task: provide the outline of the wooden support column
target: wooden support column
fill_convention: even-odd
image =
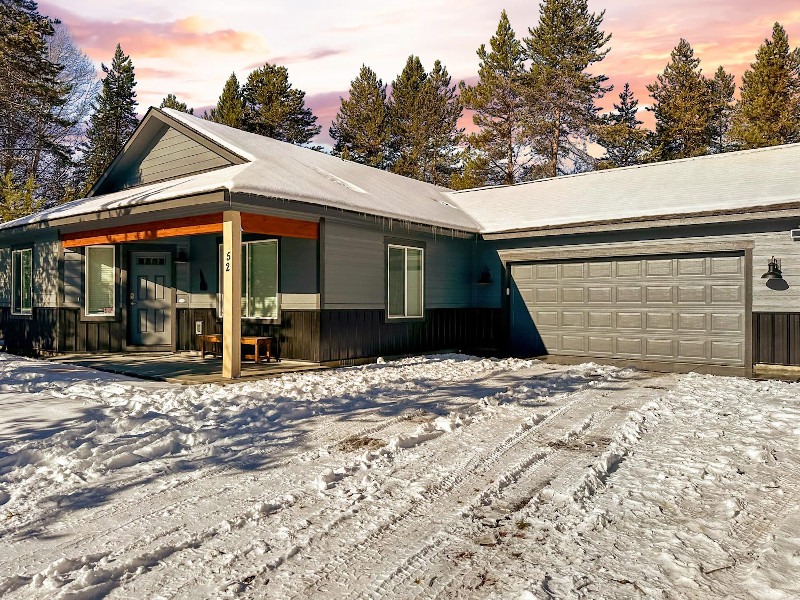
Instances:
[[[223,216],[223,267],[224,289],[223,316],[223,364],[222,375],[226,378],[238,378],[241,373],[241,315],[242,265],[241,260],[242,238],[241,215],[238,211],[224,211]]]

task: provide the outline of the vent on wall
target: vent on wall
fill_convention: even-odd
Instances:
[[[800,239],[800,229],[792,229],[791,232],[791,236],[794,241],[799,241]]]

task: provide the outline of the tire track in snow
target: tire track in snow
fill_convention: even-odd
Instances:
[[[560,418],[568,416],[569,423],[580,417],[576,413],[592,400],[596,401],[598,393],[608,395],[611,391],[599,391],[597,382],[592,382],[579,391],[565,394],[568,400],[544,419],[534,425],[517,429],[492,449],[466,461],[459,467],[448,472],[444,479],[423,493],[422,498],[401,514],[387,516],[375,531],[365,530],[361,525],[361,531],[355,533],[349,530],[347,537],[355,543],[357,550],[349,546],[343,550],[339,548],[332,558],[324,542],[326,537],[337,537],[329,531],[304,550],[302,560],[310,562],[322,561],[325,566],[309,581],[299,581],[300,577],[283,583],[280,591],[269,591],[274,595],[285,597],[311,595],[324,592],[325,587],[335,580],[349,577],[348,571],[352,571],[354,562],[374,567],[374,561],[358,547],[375,545],[379,541],[383,547],[403,548],[405,544],[406,530],[399,531],[407,523],[417,519],[426,519],[431,515],[444,514],[446,506],[456,506],[453,496],[464,495],[464,489],[482,485],[488,471],[530,437],[547,428]],[[349,519],[346,525],[353,527]],[[607,377],[602,383],[610,382]]]

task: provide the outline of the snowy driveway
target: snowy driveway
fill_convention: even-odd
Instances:
[[[433,356],[224,386],[180,386],[141,381],[2,355],[0,365],[0,596],[12,598],[652,598],[797,598],[800,587],[800,385],[695,375],[656,375],[595,365],[559,366],[520,360],[487,360],[461,356]]]

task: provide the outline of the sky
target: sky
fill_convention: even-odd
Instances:
[[[329,145],[328,128],[362,63],[368,65],[388,84],[402,69],[410,53],[418,55],[427,69],[439,58],[456,81],[476,82],[478,66],[477,48],[495,33],[501,10],[505,8],[519,39],[538,22],[538,2],[527,0],[488,1],[484,0],[336,0],[306,0],[302,3],[283,0],[171,0],[50,0],[39,2],[40,12],[65,22],[86,54],[99,66],[110,61],[118,41],[134,62],[141,113],[171,92],[201,113],[215,104],[226,79],[234,71],[242,82],[250,71],[268,62],[286,65],[293,86],[306,92],[306,104],[312,109],[323,129],[315,142]],[[793,46],[800,46],[800,1],[792,0],[588,0],[591,11],[605,11],[603,29],[612,35],[608,57],[593,70],[606,74],[616,87],[600,104],[609,109],[625,82],[629,82],[642,108],[648,104],[647,84],[653,82],[668,62],[671,49],[684,37],[691,43],[705,73],[711,77],[719,64],[736,76],[737,84],[776,20],[786,28]],[[641,112],[646,125],[652,125],[652,114]],[[471,127],[467,115],[462,126]]]

